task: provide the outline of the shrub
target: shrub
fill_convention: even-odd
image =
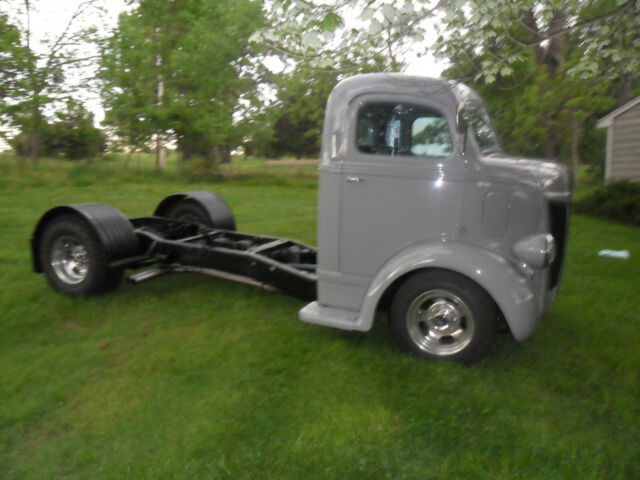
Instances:
[[[70,160],[91,159],[103,153],[106,148],[106,137],[103,131],[95,127],[93,115],[79,102],[71,99],[67,101],[66,110],[57,113],[53,122],[44,122],[37,132],[38,150],[40,155],[47,156],[63,156]],[[27,156],[30,150],[28,133],[21,132],[9,142],[16,155],[23,157]]]
[[[624,223],[636,225],[640,225],[640,184],[625,180],[613,182],[592,192],[574,204],[575,212],[582,213]]]

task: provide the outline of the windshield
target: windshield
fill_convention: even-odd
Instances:
[[[488,153],[498,151],[503,151],[492,121],[482,99],[472,90],[468,87],[462,84],[457,84],[455,89],[457,94],[459,103],[462,104],[475,139],[482,153]]]

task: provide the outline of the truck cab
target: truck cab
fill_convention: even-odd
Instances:
[[[517,341],[527,341],[556,297],[565,250],[571,189],[567,168],[555,162],[514,157],[504,153],[484,103],[474,90],[452,81],[394,74],[363,74],[344,80],[334,89],[327,104],[319,169],[317,299],[303,308],[298,315],[304,321],[348,330],[367,331],[372,327],[376,310],[388,305],[391,327],[401,347],[424,357],[472,361],[483,356],[491,345],[499,321],[504,320]]]

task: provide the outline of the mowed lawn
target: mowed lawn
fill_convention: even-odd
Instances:
[[[240,230],[290,237],[315,245],[316,181],[313,177],[239,176],[227,181],[185,181],[176,176],[130,175],[41,166],[37,172],[1,165],[0,190],[0,480],[9,479],[437,479],[629,479],[640,478],[640,230],[574,215],[561,294],[531,341],[517,345],[509,335],[501,335],[488,358],[471,368],[443,362],[426,362],[400,353],[392,342],[384,314],[380,316],[372,332],[360,335],[301,323],[296,314],[305,302],[242,285],[195,275],[168,276],[136,287],[123,283],[113,295],[75,300],[54,293],[31,269],[28,239],[40,214],[55,204],[101,201],[117,207],[128,216],[150,215],[158,202],[171,192],[207,188],[221,194],[233,209]],[[630,249],[632,257],[627,261],[597,257],[600,248]]]

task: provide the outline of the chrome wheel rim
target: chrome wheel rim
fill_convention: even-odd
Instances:
[[[72,285],[78,284],[85,280],[89,272],[89,261],[86,247],[75,238],[70,236],[64,236],[57,238],[53,245],[51,253],[51,265],[53,270],[58,278],[65,283]]]
[[[465,302],[456,295],[446,290],[434,289],[425,292],[415,298],[410,305],[407,314],[407,330],[412,340],[419,349],[431,355],[438,356],[446,356],[458,353],[468,346],[473,337],[475,322],[472,314]]]

